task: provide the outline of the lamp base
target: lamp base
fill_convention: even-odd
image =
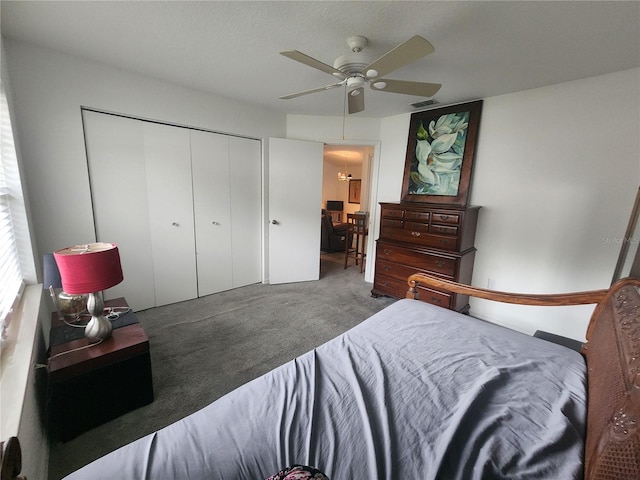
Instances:
[[[113,327],[110,321],[103,315],[104,303],[101,292],[95,292],[88,295],[87,308],[92,317],[85,328],[85,337],[91,342],[97,342],[109,338],[112,333]]]
[[[63,291],[60,291],[57,296],[57,303],[59,312],[67,319],[78,319],[81,315],[87,311],[87,303],[88,295],[84,294],[69,294]]]

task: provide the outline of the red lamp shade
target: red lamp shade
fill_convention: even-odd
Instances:
[[[119,284],[123,279],[119,253],[117,245],[110,243],[98,243],[72,246],[54,252],[54,256],[60,272],[63,290],[68,293],[75,294],[84,294],[102,291]]]

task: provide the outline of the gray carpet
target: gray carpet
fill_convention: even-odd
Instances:
[[[320,281],[275,285],[257,284],[181,303],[142,311],[137,314],[150,339],[155,398],[154,402],[89,431],[68,442],[51,444],[48,480],[58,480],[66,474],[119,447],[169,424],[201,408],[239,386],[327,341],[354,326],[395,300],[387,298],[372,298],[370,292],[372,285],[366,282],[351,259],[349,268],[343,269],[343,254],[321,254]]]

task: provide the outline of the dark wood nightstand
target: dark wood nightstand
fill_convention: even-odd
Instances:
[[[56,312],[52,317],[51,343],[48,364],[48,416],[54,439],[66,441],[91,428],[154,401],[148,336],[131,310],[114,322],[114,329],[111,337],[97,344],[89,346],[90,342],[84,337],[67,341],[68,336],[78,336],[74,328],[66,325],[59,320]],[[104,302],[106,307],[128,307],[124,297]]]

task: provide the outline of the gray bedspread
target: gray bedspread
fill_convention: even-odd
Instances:
[[[67,480],[128,479],[243,479],[260,480],[293,463],[317,466],[333,480],[366,479],[581,479],[586,410],[586,364],[576,351],[414,300],[400,300],[337,338],[243,386],[188,417],[109,454],[69,476]]]

